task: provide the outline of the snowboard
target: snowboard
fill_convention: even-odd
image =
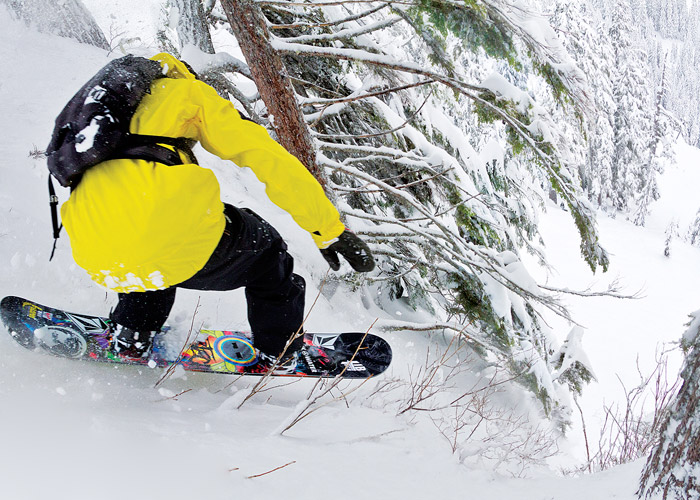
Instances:
[[[271,371],[271,376],[367,378],[383,373],[391,363],[392,353],[389,343],[375,335],[356,332],[334,333],[304,333],[304,348],[294,355],[295,362],[286,363],[271,370],[256,361],[251,336],[245,332],[203,329],[199,331],[199,338],[175,354],[166,342],[167,327],[155,337],[151,353],[148,359],[123,358],[115,355],[108,349],[110,337],[109,319],[104,317],[72,313],[59,309],[45,306],[20,297],[8,296],[0,300],[0,319],[14,340],[27,349],[44,351],[56,356],[83,360],[133,365],[146,365],[152,368],[178,365],[187,371],[241,375],[264,375]]]

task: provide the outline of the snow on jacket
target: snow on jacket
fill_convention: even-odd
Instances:
[[[221,238],[225,224],[219,184],[212,170],[190,163],[174,166],[141,160],[118,159],[101,163],[88,170],[61,210],[63,223],[70,238],[74,259],[98,283],[117,292],[142,291],[167,288],[189,279],[205,265]],[[300,226],[311,233],[318,247],[325,248],[345,229],[335,208],[326,197],[319,183],[298,160],[270,137],[264,127],[243,119],[231,103],[218,95],[213,88],[196,79],[184,64],[168,54],[158,54],[152,58],[160,62],[169,77],[155,80],[130,122],[130,133],[190,138],[200,142],[206,150],[241,167],[250,167],[265,187],[271,201],[289,213]]]

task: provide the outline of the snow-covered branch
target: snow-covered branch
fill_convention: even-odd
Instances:
[[[363,50],[331,47],[319,47],[287,42],[277,39],[271,42],[276,51],[299,55],[336,58],[356,61],[427,77],[443,84],[467,97],[477,104],[496,116],[513,129],[540,160],[552,184],[564,199],[571,210],[582,240],[581,249],[584,257],[594,271],[599,264],[607,270],[608,260],[607,253],[599,245],[595,221],[592,212],[571,180],[565,176],[560,160],[553,156],[554,148],[550,143],[540,144],[531,132],[531,128],[522,123],[519,119],[495,104],[496,98],[499,94],[499,89],[469,84],[460,80],[428,70],[417,63],[397,61],[390,57],[380,54],[373,54]],[[546,152],[542,146],[548,146],[553,152]]]
[[[326,28],[340,25],[367,17],[386,8],[391,4],[388,3],[380,2],[380,5],[354,15],[328,22],[308,23],[280,24],[269,24],[268,28],[272,30],[293,29]]]
[[[339,40],[346,40],[354,38],[358,36],[389,27],[401,21],[401,17],[395,16],[377,22],[354,28],[343,29],[333,33],[317,35],[304,35],[293,37],[288,37],[284,38],[285,42],[307,43],[322,42],[327,42]]]

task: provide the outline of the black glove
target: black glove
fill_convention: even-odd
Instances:
[[[354,270],[360,272],[368,272],[373,270],[375,266],[374,259],[368,246],[358,236],[346,229],[338,238],[338,240],[328,247],[320,250],[323,256],[334,271],[340,270],[340,262],[337,254],[341,254]]]

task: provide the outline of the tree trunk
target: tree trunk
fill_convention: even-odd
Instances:
[[[649,458],[642,473],[640,487],[637,494],[641,498],[649,498],[653,495],[662,494],[662,499],[685,500],[700,500],[700,311],[692,323],[684,341],[688,349],[681,376],[684,380],[667,419],[661,429],[660,441]]]
[[[271,122],[276,132],[280,144],[300,160],[325,189],[326,185],[323,172],[316,163],[316,151],[309,130],[297,102],[295,93],[280,55],[272,48],[269,42],[270,36],[263,13],[253,0],[221,0],[221,4],[242,50],[263,101],[267,107]]]

